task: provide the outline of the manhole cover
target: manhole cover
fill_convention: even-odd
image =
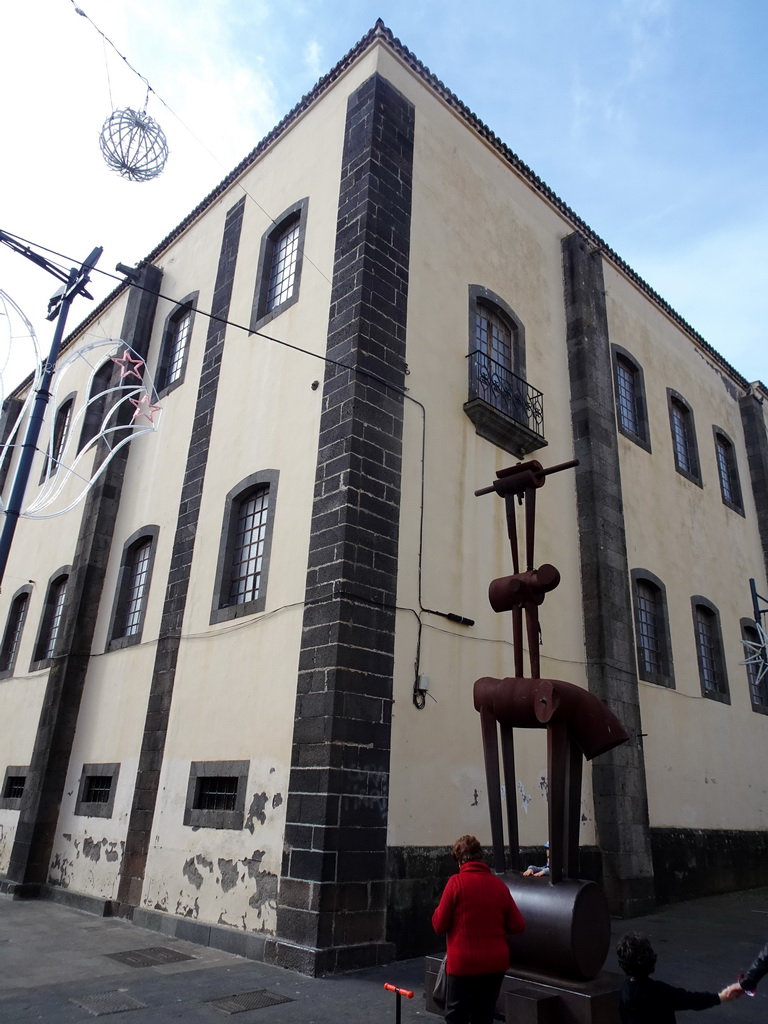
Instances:
[[[117,991],[91,995],[77,999],[70,999],[71,1002],[85,1009],[94,1016],[104,1015],[132,1010],[146,1007],[146,1004],[135,999],[126,993]]]
[[[250,1010],[259,1009],[292,1001],[291,998],[270,992],[266,990],[256,990],[214,1000],[209,1000],[209,1004],[228,1014],[232,1014]]]
[[[195,958],[176,950],[164,947],[150,947],[116,953],[104,954],[108,957],[124,965],[132,967],[144,967],[157,966],[194,959]]]

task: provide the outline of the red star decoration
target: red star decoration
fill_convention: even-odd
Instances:
[[[142,377],[138,370],[145,364],[142,359],[132,357],[129,351],[127,351],[119,358],[113,357],[111,360],[121,367],[121,382],[125,377],[133,375],[141,381]]]
[[[152,404],[149,395],[145,393],[137,400],[132,398],[128,400],[135,406],[135,411],[131,419],[131,423],[139,416],[143,416],[148,419],[150,423],[154,423],[154,413],[161,410],[161,406]]]

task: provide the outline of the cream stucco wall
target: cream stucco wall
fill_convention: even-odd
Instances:
[[[492,579],[512,572],[503,502],[494,495],[476,498],[473,491],[492,482],[496,471],[518,460],[478,436],[462,408],[467,396],[468,308],[470,284],[486,287],[508,302],[525,326],[527,381],[544,392],[546,448],[534,453],[546,466],[572,458],[560,243],[567,230],[561,218],[541,202],[486,143],[472,134],[448,107],[386,53],[379,70],[416,104],[416,116],[408,320],[408,395],[425,408],[406,400],[403,499],[400,527],[399,611],[388,840],[393,845],[440,845],[469,830],[489,842],[488,805],[478,718],[472,703],[472,684],[482,675],[513,675],[510,615],[496,615],[488,605],[487,586]],[[562,584],[542,608],[542,673],[585,684],[573,474],[562,473],[539,491],[536,562],[553,561],[562,571]],[[521,843],[540,843],[547,837],[545,734],[516,736],[518,793]],[[431,690],[423,712],[412,705],[419,600],[424,607],[474,618],[474,627],[460,626],[424,612],[418,671],[431,677]],[[584,785],[585,842],[593,841],[589,784]],[[423,537],[421,499],[422,464],[424,476]]]
[[[674,661],[674,690],[641,681],[640,691],[651,825],[697,828],[764,828],[768,817],[765,744],[768,718],[752,711],[738,620],[753,616],[748,578],[755,577],[760,593],[765,593],[765,571],[738,403],[743,390],[703,351],[617,271],[606,265],[606,290],[611,339],[632,355],[643,368],[652,453],[619,435],[629,566],[651,571],[665,583]],[[731,704],[702,698],[690,601],[695,594],[705,597],[719,609]],[[667,387],[681,393],[693,411],[702,483],[701,488],[675,470],[667,398]],[[743,516],[723,504],[715,455],[713,424],[725,431],[734,444],[744,504]]]

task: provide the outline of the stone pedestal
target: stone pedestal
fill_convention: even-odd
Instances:
[[[623,976],[603,971],[593,980],[583,981],[557,978],[534,972],[520,971],[515,968],[505,974],[496,1009],[497,1018],[508,1024],[618,1024],[618,994],[624,980]],[[432,993],[441,957],[426,957],[425,984],[426,1006],[428,1011],[442,1016],[443,1010],[434,1003]]]

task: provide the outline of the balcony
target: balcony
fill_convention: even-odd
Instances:
[[[543,432],[543,394],[507,368],[491,359],[484,351],[476,350],[468,355],[469,397],[463,409],[473,423],[478,434],[516,457],[520,458],[547,445]]]

